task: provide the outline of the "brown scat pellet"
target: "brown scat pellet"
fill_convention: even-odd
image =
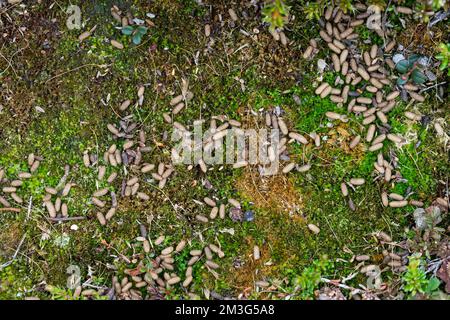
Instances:
[[[196,219],[201,222],[203,223],[207,223],[209,222],[208,218],[202,215],[196,215]]]
[[[358,136],[355,136],[352,140],[349,145],[350,149],[351,149],[355,148],[359,143],[361,138],[358,134]]]
[[[61,208],[61,213],[63,217],[68,217],[68,207],[66,203],[62,203]]]
[[[357,97],[356,101],[358,102],[356,103],[367,104],[372,104],[372,100],[371,98],[363,97]]]
[[[132,186],[138,182],[139,181],[138,177],[134,177],[130,179],[127,181],[127,186]]]
[[[412,99],[414,99],[414,100],[419,102],[423,102],[425,101],[425,97],[412,91],[408,91],[408,92]]]
[[[110,43],[112,46],[120,50],[122,50],[124,48],[123,44],[115,40],[111,40]]]
[[[393,208],[398,208],[405,207],[408,203],[408,201],[407,200],[404,200],[400,201],[393,201],[389,202],[389,206]]]
[[[210,198],[208,197],[206,197],[203,199],[206,205],[207,204],[209,206],[214,207],[216,206],[216,202]]]
[[[331,86],[327,86],[320,94],[320,96],[322,99],[326,97],[331,93],[332,89],[332,87]]]
[[[200,256],[202,254],[202,250],[191,250],[190,253],[191,256]]]
[[[327,21],[331,19],[333,11],[333,7],[332,6],[328,6],[325,12],[324,16]]]
[[[371,66],[372,62],[370,55],[370,53],[366,51],[366,53],[365,51],[363,55],[364,63],[365,63],[367,67]]]
[[[342,50],[333,43],[329,43],[327,44],[329,48],[329,49],[333,51],[334,53],[339,55],[340,54]]]
[[[156,244],[154,245],[159,245],[165,240],[165,236],[163,235],[160,236],[156,239],[154,243]]]
[[[126,100],[122,102],[119,108],[120,111],[124,111],[130,106],[131,102],[130,100]]]
[[[86,150],[83,154],[83,162],[85,167],[89,167],[90,165],[90,160],[89,155]]]
[[[184,107],[185,106],[183,102],[182,102],[178,104],[177,104],[172,111],[173,114],[176,115],[181,112],[181,111]]]
[[[147,201],[151,198],[146,194],[141,192],[138,192],[137,195],[138,198],[145,201]]]
[[[376,130],[376,126],[373,124],[369,126],[366,136],[366,140],[367,142],[371,142],[372,141]]]
[[[328,43],[331,43],[332,42],[332,38],[325,32],[327,31],[321,30],[319,34],[324,41]]]
[[[383,142],[386,138],[387,137],[386,134],[380,134],[380,135],[376,137],[373,141],[373,144],[377,144]]]
[[[325,82],[322,83],[316,88],[315,93],[317,95],[321,94],[325,88],[329,86],[329,84]],[[270,115],[268,116],[269,122],[265,124],[268,126],[272,125],[271,124],[270,117]],[[267,113],[266,116],[268,115]]]
[[[32,173],[36,172],[40,165],[40,161],[37,160],[36,159],[30,168],[30,172]]]
[[[393,100],[399,96],[400,92],[398,91],[394,91],[390,93],[386,98],[387,101],[389,101]]]
[[[253,249],[253,257],[255,261],[259,260],[261,258],[260,251],[259,247],[256,244]]]
[[[236,13],[233,9],[230,8],[228,11],[229,14],[231,19],[235,22],[238,20],[238,17]]]
[[[371,115],[367,117],[363,119],[363,120],[362,124],[365,125],[369,124],[376,120],[376,116],[375,115]]]
[[[412,112],[407,111],[406,110],[405,115],[408,119],[416,121],[420,121],[422,118],[422,116],[414,113]]]
[[[94,205],[99,207],[102,208],[105,206],[105,202],[102,201],[95,197],[92,197],[91,200]]]
[[[105,219],[109,221],[115,214],[116,213],[116,209],[117,208],[113,207],[109,209],[105,217]]]
[[[31,152],[28,156],[27,161],[29,167],[31,167],[33,164],[35,160],[35,155],[32,153]]]
[[[199,260],[199,256],[193,256],[188,262],[188,266],[192,266],[194,264]]]
[[[293,162],[292,162],[288,164],[283,168],[282,172],[285,174],[290,172],[295,167],[295,163]]]
[[[10,186],[13,187],[18,187],[22,186],[23,182],[24,181],[18,180],[13,180],[12,182],[11,180]]]
[[[56,210],[52,202],[50,201],[46,202],[45,201],[45,205],[49,214],[49,215],[51,218],[55,218],[56,216]]]
[[[181,240],[177,245],[175,249],[176,252],[180,252],[181,251],[185,248],[186,244],[186,241],[185,240]]]
[[[371,59],[375,59],[378,53],[378,47],[375,43],[374,46],[373,44],[370,50],[370,55]]]
[[[386,46],[384,50],[385,53],[387,53],[391,51],[395,46],[396,45],[396,41],[394,40],[393,40],[389,42]]]
[[[383,144],[381,143],[377,143],[379,144],[374,144],[368,148],[369,153],[370,152],[374,152],[379,150],[383,148]]]
[[[149,241],[145,239],[143,242],[143,248],[145,253],[149,253],[151,249],[150,244],[150,242]]]
[[[190,285],[193,280],[193,277],[191,276],[187,276],[185,280],[183,281],[182,286],[186,288],[187,287]]]
[[[403,138],[394,134],[388,134],[387,137],[387,139],[395,143],[401,143],[403,140]]]
[[[309,230],[315,234],[317,234],[321,231],[320,230],[316,225],[312,224],[308,224],[307,226]]]
[[[297,171],[303,173],[309,171],[311,169],[311,165],[309,164],[305,164],[305,165],[298,167]]]
[[[134,142],[134,141],[129,140],[127,141],[123,144],[123,149],[126,150],[131,148],[132,146],[133,148]]]
[[[308,46],[306,50],[305,51],[302,56],[303,56],[304,59],[309,59],[311,56],[314,49],[312,46]]]
[[[142,167],[141,171],[142,173],[146,173],[151,171],[154,170],[155,166],[154,164],[146,164],[146,165]]]
[[[357,71],[364,80],[369,81],[370,77],[370,76],[364,68],[360,66],[360,67],[357,68]]]
[[[108,177],[107,182],[110,184],[116,179],[117,175],[117,173],[116,172],[112,172],[114,173],[110,173],[112,174]]]
[[[367,255],[358,255],[360,256],[356,256],[355,259],[355,260],[359,262],[364,261],[370,260],[370,257]]]
[[[282,118],[278,118],[278,126],[281,131],[284,135],[287,135],[288,133],[289,132],[286,124]]]
[[[163,118],[165,122],[170,124],[171,122],[172,124],[172,119],[168,113],[163,113]]]
[[[23,203],[23,199],[15,193],[11,193],[10,195],[15,202],[19,204],[22,204]]]
[[[224,219],[225,217],[225,205],[223,204],[221,204],[219,208],[219,215],[220,219]]]
[[[161,251],[161,255],[168,255],[172,253],[174,249],[172,246],[170,246],[166,248]]]
[[[206,264],[209,268],[214,269],[218,269],[219,267],[219,265],[211,260],[207,260],[205,263],[205,266]]]
[[[342,181],[340,188],[341,186],[341,192],[345,198],[346,197],[347,197],[349,193],[348,194],[348,190],[347,185],[343,182]]]
[[[350,180],[350,184],[357,186],[363,185],[365,183],[365,179],[361,178],[351,178]]]
[[[10,203],[2,196],[0,196],[0,204],[1,204],[5,207],[11,207]]]
[[[22,179],[28,179],[32,177],[32,175],[30,173],[26,172],[20,172],[18,175],[19,178]]]
[[[396,9],[397,12],[402,14],[406,14],[408,15],[413,14],[413,10],[410,8],[401,6],[397,6]]]
[[[108,193],[108,189],[106,188],[102,188],[104,189],[100,189],[93,193],[93,197],[101,197],[107,194]]]
[[[15,187],[3,187],[2,191],[5,193],[13,193],[17,191],[17,188]]]
[[[390,199],[400,201],[404,200],[404,197],[402,195],[395,193],[390,193],[389,196]]]
[[[210,215],[210,219],[215,219],[217,217],[219,209],[218,207],[213,207],[211,210]]]
[[[385,181],[388,182],[390,181],[392,176],[392,172],[390,168],[388,167],[386,167],[385,170]]]
[[[56,200],[54,205],[55,207],[56,212],[59,212],[60,211],[62,202],[61,203],[61,198],[58,197]]]
[[[159,181],[158,186],[161,190],[162,189],[165,187],[167,180],[168,179],[163,179]]]
[[[418,207],[423,207],[424,205],[425,204],[421,201],[415,200],[410,200],[409,203],[410,205]]]
[[[337,54],[333,53],[331,57],[332,57],[333,66],[335,71],[338,72],[340,72],[341,68],[341,65],[339,57]]]
[[[387,207],[389,204],[388,196],[386,192],[382,192],[381,197],[382,203],[384,207]]]

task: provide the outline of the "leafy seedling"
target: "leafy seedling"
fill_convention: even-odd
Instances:
[[[395,69],[402,75],[398,78],[397,83],[398,85],[402,85],[406,84],[409,80],[416,84],[422,84],[427,81],[427,77],[424,73],[422,69],[423,67],[417,62],[420,58],[420,55],[412,54],[409,58],[401,60],[396,64]]]
[[[122,32],[124,35],[131,36],[132,40],[135,45],[139,45],[142,41],[143,36],[147,33],[148,28],[144,26],[133,26],[129,25],[122,28]]]

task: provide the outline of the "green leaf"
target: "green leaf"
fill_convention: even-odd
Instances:
[[[419,70],[418,69],[414,69],[411,76],[412,81],[417,84],[422,84],[426,82],[427,80],[427,78],[425,74]]]
[[[440,285],[440,281],[435,277],[432,277],[428,282],[426,290],[427,293],[431,293],[438,289]]]
[[[405,59],[398,62],[395,67],[396,67],[397,71],[403,74],[407,72],[411,67],[411,63],[407,60]]]
[[[122,33],[125,35],[131,35],[134,31],[133,27],[131,26],[126,26],[122,28]]]
[[[399,77],[397,80],[397,84],[399,85],[403,85],[407,83],[408,79],[409,78],[404,77],[403,79],[403,77]]]
[[[415,63],[420,57],[420,55],[414,54],[413,54],[409,56],[408,59],[408,60],[410,63],[411,64]]]
[[[136,33],[133,37],[132,39],[134,44],[137,45],[141,43],[142,37],[139,33]]]
[[[137,28],[137,32],[142,36],[146,34],[148,29],[148,28],[144,26],[140,26]]]

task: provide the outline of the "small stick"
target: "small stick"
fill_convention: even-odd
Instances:
[[[51,217],[47,218],[47,219],[54,222],[59,222],[79,220],[83,220],[87,218],[86,217],[80,216],[78,217],[71,217],[49,218]]]
[[[0,212],[3,211],[8,211],[20,213],[19,212],[22,210],[19,208],[5,207],[7,208],[0,208]]]

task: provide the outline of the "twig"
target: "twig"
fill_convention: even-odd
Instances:
[[[10,265],[16,258],[24,241],[26,237],[26,235],[25,233],[22,237],[22,238],[11,259],[5,263],[1,265],[0,264],[0,269],[2,269]]]
[[[109,66],[110,65],[104,65],[106,64],[100,65],[101,64],[96,64],[90,63],[92,64],[87,64],[79,66],[73,69],[63,72],[52,77],[45,81],[45,85],[46,84],[52,80],[53,80],[59,77],[75,71],[76,71],[85,67],[92,66],[101,67],[105,68]]]
[[[83,220],[87,218],[83,216],[79,216],[77,217],[65,217],[47,218],[49,220],[53,222],[62,222],[66,221]]]
[[[18,213],[22,210],[19,208],[5,207],[7,208],[0,208],[0,211],[7,211],[16,212]]]
[[[345,284],[338,283],[335,281],[324,278],[321,278],[321,281],[326,283],[331,284],[340,288],[348,290],[351,290],[353,294],[359,293],[362,292],[362,291],[363,290],[359,289],[345,285]]]

